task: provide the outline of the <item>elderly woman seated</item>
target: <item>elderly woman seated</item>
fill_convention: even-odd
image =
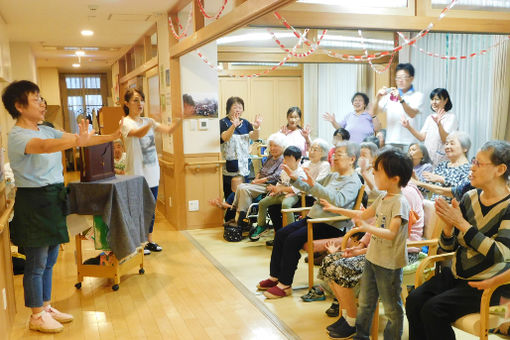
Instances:
[[[299,251],[307,240],[307,218],[333,217],[337,215],[324,211],[318,201],[312,207],[306,219],[299,220],[290,224],[276,232],[271,258],[269,278],[260,282],[256,287],[261,290],[265,290],[264,295],[269,298],[280,298],[291,294],[291,286],[300,256]],[[312,195],[318,199],[324,199],[336,206],[352,209],[361,186],[361,182],[355,170],[355,166],[358,155],[358,145],[352,142],[342,142],[337,145],[334,156],[335,170],[320,181],[313,180],[308,170],[304,170],[308,177],[304,181],[296,177],[288,167],[283,167],[292,179],[291,184],[297,188]],[[352,221],[340,221],[342,222],[318,223],[313,225],[313,233],[314,239],[323,239],[343,236],[352,226]]]
[[[270,156],[263,165],[259,172],[251,183],[243,183],[238,186],[236,191],[234,200],[232,204],[232,210],[236,210],[236,220],[232,223],[240,227],[245,227],[249,226],[249,222],[245,220],[247,211],[254,198],[262,194],[265,194],[267,190],[267,186],[271,184],[276,184],[280,176],[283,159],[283,151],[285,147],[285,139],[284,135],[280,133],[276,133],[271,135],[268,139]]]
[[[471,165],[471,184],[476,188],[465,193],[460,203],[454,199],[450,205],[442,198],[436,199],[436,213],[446,224],[442,232],[439,243],[440,247],[446,251],[456,251],[451,268],[443,268],[440,274],[436,275],[410,293],[406,305],[406,312],[409,323],[409,340],[422,339],[455,339],[455,334],[451,326],[454,321],[465,315],[479,311],[482,292],[470,286],[468,282],[488,279],[510,268],[510,190],[507,183],[510,173],[510,143],[503,141],[489,141],[481,147]],[[501,286],[492,294],[491,305],[497,304],[501,296],[508,294],[509,286]]]

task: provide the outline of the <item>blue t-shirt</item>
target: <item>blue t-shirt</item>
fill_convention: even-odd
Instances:
[[[241,119],[241,124],[237,127],[236,127],[232,136],[228,141],[224,142],[221,138],[221,134],[232,126],[232,123],[227,116],[219,121],[220,127],[220,140],[221,146],[220,146],[223,159],[226,160],[226,164],[223,170],[223,175],[230,176],[240,175],[247,176],[250,174],[249,165],[249,161],[250,157],[249,150],[250,143],[249,138],[249,133],[254,130],[251,123],[245,119]]]
[[[39,187],[64,182],[62,160],[62,155],[60,151],[59,152],[40,154],[25,154],[26,144],[33,138],[46,139],[58,139],[63,136],[63,132],[41,125],[37,130],[25,129],[15,125],[10,131],[8,137],[8,156],[14,176],[16,187]]]

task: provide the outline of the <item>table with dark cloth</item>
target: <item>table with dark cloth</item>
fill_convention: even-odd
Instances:
[[[96,215],[101,216],[104,222],[109,228],[107,239],[111,249],[119,260],[133,253],[140,244],[146,241],[149,228],[154,212],[156,203],[144,176],[118,176],[91,182],[75,182],[69,183],[69,194],[70,212],[83,215]]]

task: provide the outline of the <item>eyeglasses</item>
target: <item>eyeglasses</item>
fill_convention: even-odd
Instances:
[[[406,80],[411,78],[407,76],[403,77],[398,77],[394,78],[397,80]]]
[[[480,162],[476,159],[474,158],[471,162],[472,165],[477,167],[489,165],[494,165],[493,163],[489,162]]]

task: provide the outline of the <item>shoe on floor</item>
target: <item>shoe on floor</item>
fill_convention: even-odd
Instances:
[[[162,251],[162,247],[157,244],[158,243],[148,242],[145,246],[144,250],[145,249],[147,249],[152,252],[160,252]]]
[[[270,240],[266,241],[266,246],[273,247],[274,245],[274,240]]]
[[[326,329],[328,332],[333,331],[338,328],[343,324],[347,324],[347,322],[343,316],[341,316],[338,320],[326,327]]]
[[[54,308],[50,306],[47,308],[45,308],[45,311],[52,316],[53,319],[61,323],[67,323],[73,321],[74,317],[70,314],[65,313],[61,312]]]
[[[62,324],[54,319],[50,314],[44,311],[37,317],[30,316],[29,325],[29,329],[45,333],[57,333],[63,331],[64,328]]]
[[[328,334],[331,339],[351,339],[356,333],[356,327],[354,326],[350,326],[345,320],[345,322],[341,324],[333,330],[329,331],[329,334]]]
[[[259,240],[261,235],[267,232],[267,226],[259,226],[257,225],[250,233],[249,237],[251,241],[255,241]]]
[[[282,289],[277,286],[275,286],[268,289],[263,293],[266,298],[271,299],[275,299],[284,297],[288,296],[292,294],[292,288],[290,287],[283,289]]]
[[[274,281],[270,279],[260,281],[257,285],[257,288],[260,290],[266,290],[277,285],[278,283],[278,281]]]
[[[323,289],[318,286],[316,286],[311,288],[306,295],[301,296],[301,299],[305,302],[319,301],[323,301],[326,299]]]
[[[144,248],[143,252],[144,250],[144,255],[150,255],[151,253],[151,251],[149,249],[145,248]]]
[[[324,312],[330,317],[338,317],[339,315],[339,304],[337,299],[335,298],[332,303],[331,306]]]

